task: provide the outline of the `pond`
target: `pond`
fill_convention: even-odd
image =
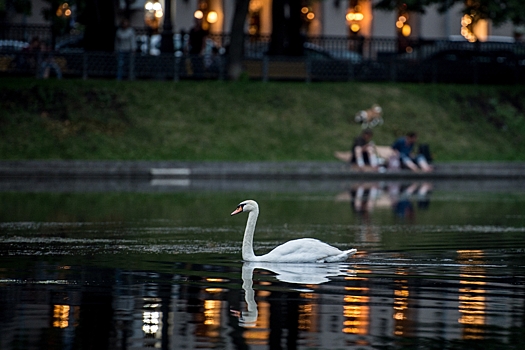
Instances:
[[[472,181],[394,182],[298,181],[212,181],[166,180],[144,181],[4,180],[0,182],[0,349],[139,349],[150,347],[165,349],[405,349],[515,349],[525,342],[525,189],[524,182]],[[312,236],[341,249],[357,248],[358,252],[345,262],[324,264],[244,263],[241,257],[242,237],[247,217],[243,214],[229,216],[239,202],[246,199],[257,199],[261,210],[254,239],[255,253],[262,254],[290,239]]]

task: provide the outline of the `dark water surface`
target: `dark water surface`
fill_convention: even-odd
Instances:
[[[251,182],[160,180],[148,182],[104,181],[0,181],[0,349],[139,349],[148,348],[175,349],[522,349],[525,341],[525,182],[386,182],[382,183],[273,181]],[[242,263],[240,254],[246,216],[229,217],[230,212],[244,199],[256,199],[262,209],[255,236],[255,252],[261,255],[282,242],[299,237],[315,237],[342,249],[357,248],[359,252],[346,263],[322,264],[292,264]]]

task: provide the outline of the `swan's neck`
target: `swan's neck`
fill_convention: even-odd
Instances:
[[[256,257],[253,250],[253,238],[256,224],[258,215],[259,214],[258,210],[254,210],[249,212],[246,226],[243,240],[242,253],[242,257],[244,261],[253,261]]]
[[[247,306],[247,312],[243,312],[241,320],[243,326],[248,327],[252,327],[256,326],[256,322],[258,317],[258,313],[257,304],[255,300],[255,296],[253,288],[253,275],[254,267],[251,267],[245,263],[242,268],[242,277],[243,283],[242,287],[245,292],[245,299]]]

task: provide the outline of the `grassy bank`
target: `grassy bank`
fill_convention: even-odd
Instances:
[[[525,160],[525,86],[494,87],[485,86],[431,85],[361,83],[329,83],[193,82],[136,81],[132,82],[101,81],[12,79],[2,78],[0,82],[0,159],[83,159],[164,160],[333,160],[333,151],[348,149],[361,128],[353,119],[356,112],[377,103],[383,107],[385,123],[373,130],[376,144],[389,145],[397,137],[410,130],[418,131],[421,142],[429,143],[437,161],[466,160]]]

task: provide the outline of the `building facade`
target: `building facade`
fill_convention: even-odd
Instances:
[[[366,38],[394,38],[402,36],[411,39],[451,39],[488,41],[486,40],[509,41],[522,34],[524,28],[518,28],[509,23],[496,27],[489,21],[479,21],[473,24],[471,18],[462,14],[460,5],[456,5],[444,13],[439,13],[436,7],[431,7],[423,14],[403,10],[393,11],[381,11],[374,9],[375,0],[325,0],[323,1],[307,1],[301,10],[303,22],[302,32],[308,36],[358,36]],[[229,33],[233,16],[235,0],[171,0],[170,16],[175,32],[188,31],[193,24],[196,16],[202,18],[203,26],[213,34],[222,34]],[[166,0],[135,0],[128,4],[122,0],[117,3],[115,25],[126,9],[131,15],[131,22],[134,27],[147,27],[162,28],[162,24],[166,16],[164,12]],[[270,35],[272,31],[272,0],[250,0],[249,11],[246,23],[246,33],[263,36]],[[32,4],[32,14],[28,16],[8,14],[9,22],[15,24],[48,24],[41,12],[49,4],[41,0],[34,0]],[[71,14],[74,18],[75,10],[73,6]]]

